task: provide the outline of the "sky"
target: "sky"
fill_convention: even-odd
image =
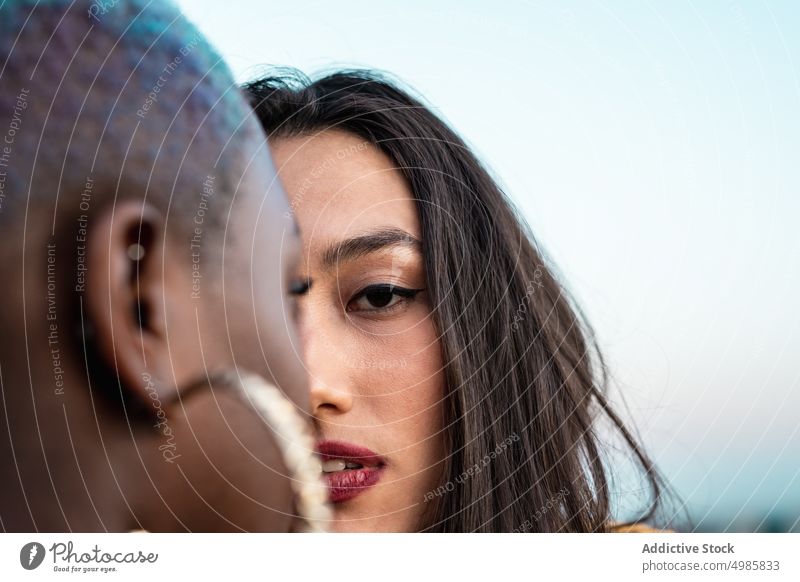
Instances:
[[[296,67],[309,74],[345,67],[365,67],[387,71],[412,87],[467,140],[503,185],[589,316],[615,376],[611,395],[631,416],[652,455],[687,506],[698,529],[800,528],[800,237],[796,233],[800,204],[800,4],[792,1],[508,1],[370,2],[179,0],[179,4],[224,55],[239,81],[252,79],[272,65]]]

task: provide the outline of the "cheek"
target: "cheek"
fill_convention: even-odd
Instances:
[[[308,410],[308,391],[306,369],[303,361],[302,346],[299,340],[291,315],[291,307],[288,303],[288,299],[283,298],[285,305],[281,303],[280,299],[271,306],[263,316],[259,331],[258,346],[263,351],[267,366],[276,384],[297,404],[304,410]]]
[[[291,307],[284,291],[282,278],[274,275],[278,267],[265,263],[263,268],[254,268],[251,275],[230,278],[230,282],[226,282],[228,300],[226,313],[218,322],[224,338],[226,326],[232,336],[236,365],[251,372],[257,373],[275,384],[297,405],[303,410],[308,410],[308,393],[301,349],[291,315]],[[240,299],[235,302],[229,300],[234,294]]]
[[[393,433],[398,435],[396,445],[407,446],[424,446],[435,450],[434,439],[427,438],[441,430],[444,388],[441,351],[433,324],[425,321],[381,343],[380,347],[372,346],[369,368],[361,384],[371,397],[375,412],[381,423],[391,424]]]

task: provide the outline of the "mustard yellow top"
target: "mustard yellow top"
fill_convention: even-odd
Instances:
[[[656,529],[641,523],[625,524],[617,524],[613,523],[609,525],[608,533],[673,533],[669,530]]]

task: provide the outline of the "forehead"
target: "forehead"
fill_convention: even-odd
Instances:
[[[302,229],[307,245],[314,247],[379,229],[401,229],[419,239],[420,231],[415,202],[404,176],[378,148],[353,134],[341,131],[328,131],[315,135],[278,139],[271,143],[277,170],[288,192],[291,207]]]

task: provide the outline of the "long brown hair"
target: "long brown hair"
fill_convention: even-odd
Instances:
[[[417,204],[423,237],[423,250],[428,286],[443,353],[447,387],[445,402],[445,439],[448,453],[442,487],[423,501],[430,507],[421,530],[455,532],[551,531],[580,532],[606,531],[611,520],[610,471],[597,430],[598,416],[605,416],[630,450],[648,482],[651,496],[640,520],[652,518],[657,511],[663,484],[651,461],[605,397],[606,368],[589,325],[556,277],[525,223],[482,164],[453,130],[418,100],[381,75],[366,71],[341,71],[313,81],[295,71],[284,71],[249,83],[244,87],[269,139],[314,133],[335,128],[353,133],[379,147],[405,176]]]

